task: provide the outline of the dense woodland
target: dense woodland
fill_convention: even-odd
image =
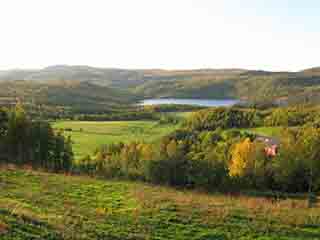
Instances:
[[[19,104],[16,107],[10,110],[2,109],[0,111],[0,153],[1,163],[11,163],[21,166],[28,165],[34,168],[44,169],[56,172],[66,172],[70,171],[72,165],[73,155],[71,143],[71,139],[67,139],[59,132],[55,132],[50,125],[50,124],[44,121],[32,121],[27,115],[24,109]]]
[[[62,117],[66,118],[64,119],[69,119],[81,121],[117,121],[121,120],[121,121],[144,120],[159,120],[163,122],[172,120],[175,117],[164,114],[165,113],[188,112],[194,111],[202,109],[205,109],[205,107],[188,105],[183,105],[165,104],[163,105],[139,106],[128,107],[119,109],[119,108],[111,110],[107,112],[96,114],[98,113],[92,114],[88,113],[84,114],[79,114],[76,112],[70,112]]]

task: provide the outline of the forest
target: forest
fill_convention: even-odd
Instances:
[[[0,112],[0,138],[1,160],[1,164],[10,163],[20,166],[29,165],[37,169],[37,168],[56,172],[69,172],[72,166],[73,153],[70,139],[65,138],[60,132],[55,132],[49,123],[42,121],[33,121],[29,118],[21,105],[17,105],[15,108],[8,110],[2,109]]]

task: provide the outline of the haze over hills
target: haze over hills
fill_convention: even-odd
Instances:
[[[65,80],[88,81],[97,84],[118,87],[129,87],[136,86],[151,80],[175,80],[184,79],[190,77],[206,75],[217,76],[229,76],[247,71],[242,69],[216,69],[218,70],[211,69],[189,70],[177,70],[173,71],[157,69],[127,70],[128,69],[105,68],[98,68],[87,66],[78,66],[56,65],[54,66],[50,66],[42,69],[34,70],[17,70],[0,71],[0,80],[26,80],[46,82]]]
[[[299,72],[275,72],[256,70],[234,69],[209,69],[187,70],[164,70],[158,69],[134,70],[107,68],[98,68],[87,66],[54,65],[41,69],[0,71],[0,97],[13,96],[18,93],[23,96],[30,95],[41,96],[42,101],[55,104],[64,104],[69,105],[85,103],[114,104],[122,103],[126,104],[139,99],[172,97],[179,98],[210,98],[214,99],[231,98],[253,99],[258,100],[294,97],[298,99],[311,96],[318,96],[320,92],[320,68],[305,69]],[[29,89],[37,89],[37,91],[29,91]]]

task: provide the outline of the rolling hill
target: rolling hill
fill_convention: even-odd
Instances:
[[[299,72],[271,72],[258,70],[232,69],[167,70],[156,69],[142,70],[132,70],[108,68],[97,68],[85,66],[56,65],[37,70],[12,70],[0,72],[0,96],[4,97],[9,94],[3,89],[9,86],[17,92],[21,92],[25,95],[29,88],[36,88],[44,100],[49,103],[71,105],[96,103],[100,104],[111,103],[116,104],[127,103],[144,98],[163,98],[167,97],[184,98],[232,98],[251,99],[261,101],[267,99],[283,99],[295,102],[308,101],[319,101],[320,85],[320,68],[307,69]]]
[[[0,71],[0,81],[7,80],[20,80],[41,82],[43,83],[65,81],[73,81],[88,82],[100,85],[114,87],[123,87],[127,88],[140,86],[145,83],[163,81],[169,81],[186,80],[191,78],[212,77],[216,78],[225,77],[230,77],[245,72],[245,70],[237,69],[210,69],[190,70],[170,71],[158,69],[140,70],[132,70],[109,68],[96,68],[88,66],[78,66],[56,65],[37,70],[16,70]]]
[[[82,111],[90,110],[94,112],[95,110],[99,112],[113,108],[130,104],[133,101],[135,101],[135,97],[128,92],[120,89],[112,89],[108,87],[96,85],[88,82],[70,81],[63,81],[46,83],[21,80],[17,80],[13,81],[0,81],[0,105],[9,105],[15,104],[16,101],[22,101],[25,105],[34,106],[42,105],[56,107],[71,107],[74,109],[82,109]]]

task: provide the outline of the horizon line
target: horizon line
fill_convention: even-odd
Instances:
[[[298,70],[267,70],[263,68],[253,68],[231,67],[223,67],[219,68],[211,67],[189,68],[167,68],[151,67],[142,68],[120,67],[116,67],[98,66],[83,64],[53,64],[51,65],[47,65],[36,67],[37,68],[31,67],[26,67],[0,68],[0,72],[19,71],[37,71],[55,67],[87,67],[91,68],[117,70],[140,71],[194,71],[217,70],[232,70],[255,71],[272,72],[285,73],[290,73],[301,72],[306,70],[310,70],[316,68],[320,68],[320,67],[316,66],[312,67],[302,68]]]

